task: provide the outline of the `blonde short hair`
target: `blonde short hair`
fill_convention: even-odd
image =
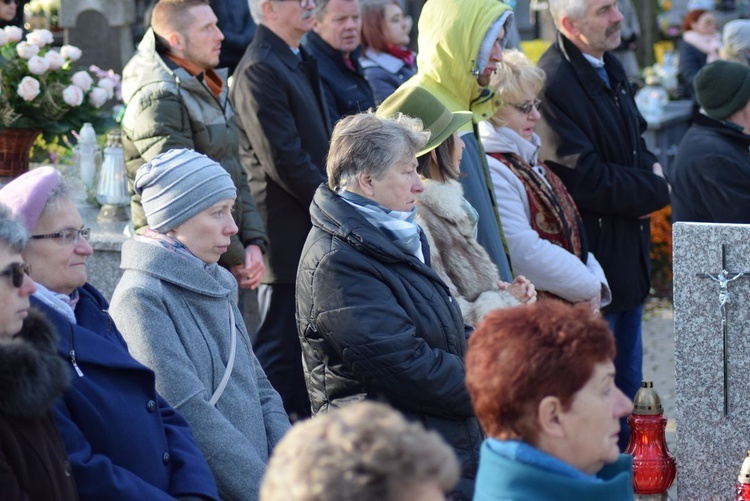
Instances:
[[[459,479],[459,465],[452,449],[437,433],[425,430],[421,424],[408,422],[401,414],[384,404],[369,402],[358,402],[296,424],[278,444],[269,462],[267,472],[261,487],[260,501],[406,501],[412,489],[434,482],[447,493]]]
[[[503,61],[491,79],[490,86],[502,100],[504,104],[489,120],[495,126],[506,126],[505,116],[507,118],[508,108],[514,104],[520,104],[523,99],[530,94],[536,96],[542,89],[546,76],[543,70],[537,66],[521,52],[517,50],[508,50],[503,53]]]

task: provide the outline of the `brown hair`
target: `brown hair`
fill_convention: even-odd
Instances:
[[[390,4],[396,5],[404,11],[398,0],[366,0],[361,4],[362,26],[362,43],[364,49],[371,48],[376,51],[385,52],[388,46],[384,36],[385,16],[385,7]]]
[[[682,29],[683,33],[692,29],[691,26],[693,23],[697,22],[700,17],[708,11],[704,9],[695,9],[688,12],[683,19],[682,25]]]
[[[502,440],[519,439],[535,446],[538,433],[537,410],[541,400],[547,396],[559,397],[563,410],[568,409],[576,392],[580,390],[591,377],[596,364],[614,359],[616,349],[613,335],[602,317],[595,314],[587,304],[572,306],[554,300],[530,304],[490,312],[469,339],[469,346],[466,357],[466,381],[477,418],[488,435]]]
[[[433,177],[431,169],[433,163],[430,151],[429,152],[417,158],[418,162],[418,173],[422,176],[429,179],[434,179],[442,183],[457,179],[456,173],[458,169],[453,164],[453,152],[455,145],[455,141],[453,135],[450,136],[433,150],[436,154],[437,175]]]
[[[189,13],[189,9],[194,6],[209,5],[209,0],[159,0],[154,7],[151,16],[151,26],[157,37],[166,38],[173,32],[177,32],[182,33],[185,29],[193,20],[193,16]]]

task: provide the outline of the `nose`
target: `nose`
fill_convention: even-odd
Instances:
[[[624,17],[617,7],[615,6],[612,12],[614,13],[614,18],[611,23],[618,23],[623,21]]]
[[[75,252],[80,255],[89,255],[93,254],[93,248],[89,242],[84,238],[80,237],[74,248]]]
[[[315,7],[315,0],[300,0],[301,5],[304,10],[312,11]]]
[[[621,418],[627,416],[632,413],[633,407],[633,403],[619,388],[615,388],[617,396],[614,408],[615,418]]]
[[[19,290],[21,297],[27,297],[34,293],[37,289],[36,285],[29,275],[24,275],[22,284]]]
[[[217,37],[218,41],[223,41],[225,38],[222,31],[217,27],[216,29],[217,31]]]
[[[419,177],[417,176],[414,184],[412,187],[412,193],[420,193],[424,191],[424,185]]]
[[[460,136],[456,135],[455,138],[458,146],[462,151],[465,150],[466,145]]]
[[[528,115],[529,120],[533,121],[537,121],[541,116],[540,112],[536,106],[533,106],[531,111]]]
[[[236,234],[238,231],[238,227],[235,222],[233,218],[232,218],[230,222],[225,226],[224,230],[224,234],[227,235],[231,235],[229,236]]]
[[[490,56],[490,62],[499,63],[503,62],[503,53],[501,44],[498,39],[493,46]]]

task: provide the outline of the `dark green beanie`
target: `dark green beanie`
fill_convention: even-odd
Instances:
[[[734,113],[744,107],[750,99],[750,66],[737,63],[720,60],[704,66],[696,75],[693,84],[698,102],[708,116],[720,120],[726,119]]]

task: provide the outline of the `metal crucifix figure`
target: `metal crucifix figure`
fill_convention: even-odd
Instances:
[[[722,271],[715,273],[696,273],[697,277],[708,278],[719,283],[719,307],[721,315],[721,321],[723,341],[723,378],[724,416],[728,416],[729,408],[728,381],[728,332],[727,309],[726,305],[731,302],[731,296],[728,288],[729,283],[744,277],[750,277],[750,272],[731,272],[727,271],[726,258],[726,245],[722,243]]]

